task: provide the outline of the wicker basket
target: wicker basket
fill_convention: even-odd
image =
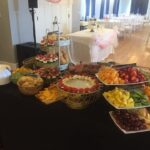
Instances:
[[[19,89],[22,94],[27,95],[34,95],[38,93],[43,87],[42,84],[41,86],[35,87],[24,87],[18,86]]]
[[[75,109],[82,109],[87,108],[90,104],[95,102],[97,98],[98,94],[98,92],[90,94],[72,94],[70,93],[68,97],[65,99],[64,100],[64,101],[70,108]]]
[[[34,95],[40,91],[43,87],[43,79],[39,77],[26,76],[22,76],[18,81],[17,84],[19,89],[22,94],[27,95]]]

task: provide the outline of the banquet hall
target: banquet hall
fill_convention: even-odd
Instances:
[[[109,143],[112,143],[112,148],[120,148],[120,146],[126,148],[142,149],[143,145],[148,146],[150,135],[150,93],[150,66],[149,62],[150,58],[150,0],[0,0],[0,102],[0,150],[60,150],[67,149],[71,150],[76,149],[105,149],[109,148]],[[147,114],[146,127],[143,124],[130,131],[130,126],[123,128],[114,116],[119,114],[132,115],[136,110],[140,121],[135,119],[133,125],[137,120],[137,124],[144,118],[140,117],[142,111]],[[142,98],[148,102],[139,102],[135,101],[133,92],[137,91],[142,89]],[[128,95],[130,90],[130,95],[127,100],[119,96],[119,102],[113,103],[118,97],[114,95],[120,93]],[[21,87],[24,83],[27,85],[26,90]],[[28,90],[27,87],[33,87],[37,89]],[[131,121],[127,122],[124,126],[133,121],[131,116]],[[113,95],[108,95],[114,92],[117,92]]]
[[[46,34],[47,32],[51,32],[57,29],[57,25],[54,26],[53,22],[55,17],[57,17],[59,25],[60,32],[67,35],[79,31],[84,28],[89,28],[87,25],[90,19],[96,19],[95,23],[100,29],[104,27],[106,28],[113,29],[116,27],[116,29],[120,33],[117,35],[118,45],[115,52],[118,57],[116,57],[117,62],[122,63],[129,61],[129,63],[135,61],[141,65],[141,63],[137,55],[142,53],[143,57],[147,60],[149,51],[144,51],[145,46],[147,47],[149,40],[149,30],[150,6],[149,1],[147,0],[142,1],[138,0],[125,0],[127,1],[119,0],[92,0],[82,1],[78,0],[74,1],[68,0],[63,0],[57,3],[52,3],[45,0],[38,0],[36,7],[34,10],[36,41],[38,43],[40,43],[42,39]],[[1,38],[0,49],[1,53],[0,58],[0,62],[9,64],[13,67],[16,67],[18,65],[17,50],[17,45],[24,44],[30,42],[34,42],[32,17],[29,10],[28,1],[14,0],[9,0],[7,1],[1,2],[1,10],[0,14],[1,24]],[[133,44],[133,50],[129,50],[129,44],[133,39],[135,43],[139,43],[140,47],[138,46],[134,48],[137,44]],[[128,58],[123,54],[124,50],[128,54]],[[138,53],[133,52],[139,48],[140,49]],[[124,60],[122,60],[122,56],[120,53],[124,55]],[[23,54],[31,56],[34,54]],[[31,45],[26,45],[27,49]],[[112,59],[112,56],[107,57]],[[125,50],[121,49],[125,47]],[[77,56],[81,54],[77,54]],[[24,59],[27,57],[23,57]],[[77,57],[77,61],[79,61]]]

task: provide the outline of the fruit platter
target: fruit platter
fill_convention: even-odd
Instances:
[[[54,67],[58,66],[58,57],[57,53],[51,53],[47,54],[40,54],[35,57],[35,61],[36,59],[35,64],[37,67]]]
[[[132,88],[123,88],[115,87],[114,89],[103,93],[104,98],[106,99],[108,103],[109,103],[114,107],[117,109],[134,109],[146,107],[150,107],[150,99],[149,95],[150,90],[150,86],[145,86],[147,85],[135,88],[131,87]]]
[[[63,92],[60,92],[56,84],[53,84],[49,86],[40,91],[35,95],[37,99],[45,104],[50,104],[65,98],[68,96],[67,93]]]
[[[68,71],[73,74],[87,74],[92,75],[96,76],[95,75],[99,70],[101,67],[106,66],[111,66],[116,65],[115,62],[107,62],[109,63],[103,62],[97,62],[88,64],[80,62],[79,64],[71,64],[71,63],[69,64]]]
[[[49,67],[49,68],[42,67],[40,68],[35,70],[34,73],[38,75],[42,78],[43,78],[44,81],[46,85],[49,84],[57,79],[60,75],[61,74],[59,69],[57,67],[53,68]]]
[[[96,71],[97,73],[99,69],[102,65],[103,64],[95,64],[97,63],[93,64],[95,63],[91,64],[85,64],[82,63],[78,64],[74,65],[76,64],[70,64],[68,68],[70,73],[75,74],[83,74],[83,73],[91,75],[95,75]]]
[[[135,66],[137,67],[126,66],[118,68],[105,66],[106,67],[102,67],[96,75],[96,76],[103,84],[108,85],[129,85],[140,84],[144,83],[149,82],[150,78],[150,70],[144,71],[146,70],[141,67]]]
[[[128,134],[134,133],[145,132],[150,131],[150,109],[148,108],[140,108],[142,109],[130,110],[118,110],[109,112],[110,116],[115,124],[123,133]]]

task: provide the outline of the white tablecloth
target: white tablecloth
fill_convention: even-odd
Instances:
[[[101,29],[94,31],[96,32],[91,32],[88,30],[84,30],[77,32],[69,34],[70,37],[72,42],[71,42],[72,44],[71,55],[73,63],[78,63],[81,61],[85,63],[94,62],[98,62],[104,60],[110,54],[114,52],[114,47],[116,47],[118,43],[117,40],[117,34],[114,30],[110,29],[102,29],[101,27]]]

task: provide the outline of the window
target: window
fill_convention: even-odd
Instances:
[[[118,14],[125,14],[129,15],[131,13],[129,12],[136,14],[138,13],[139,14],[145,15],[147,11],[147,8],[149,0],[82,0],[81,9],[81,15],[82,19],[94,18],[98,18],[102,19],[103,18],[107,15],[109,15],[109,16],[113,14],[113,15],[118,16]]]
[[[114,0],[84,0],[81,5],[81,17],[87,19],[92,17],[93,18],[103,18],[104,16],[109,14],[112,13],[113,9],[112,9],[114,2]]]

